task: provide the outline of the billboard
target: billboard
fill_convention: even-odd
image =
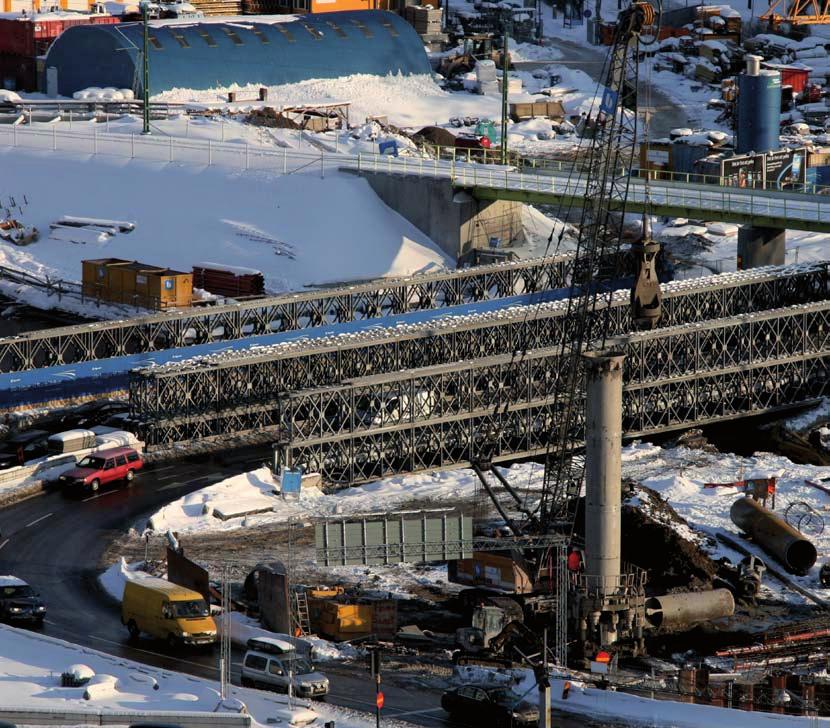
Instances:
[[[802,149],[788,149],[769,152],[765,155],[765,165],[767,188],[784,189],[806,183],[806,151]]]
[[[760,155],[744,155],[721,160],[721,175],[723,185],[741,188],[763,187],[764,163],[764,157]]]
[[[722,185],[743,188],[787,189],[806,184],[806,149],[783,149],[768,152],[764,154],[753,154],[733,157],[721,160],[721,173]]]

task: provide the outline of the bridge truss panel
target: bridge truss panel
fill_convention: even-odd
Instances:
[[[517,295],[562,288],[569,284],[573,262],[572,254],[486,265],[453,271],[377,281],[347,287],[261,299],[255,301],[152,315],[121,321],[92,323],[33,332],[0,340],[0,373],[21,371],[235,339],[388,316],[503,298]]]
[[[177,368],[167,367],[130,373],[130,409],[136,418],[149,423],[188,417],[209,419],[226,410],[258,410],[284,392],[336,385],[348,380],[404,370],[484,358],[508,352],[541,349],[554,345],[565,336],[568,323],[561,306],[543,306],[496,316],[484,316],[478,321],[409,330],[403,333],[384,331],[367,334],[366,338],[352,337],[295,344],[258,357],[236,357],[220,363]],[[772,307],[827,299],[828,278],[825,266],[793,268],[788,275],[733,276],[720,286],[709,283],[698,289],[686,284],[663,298],[664,322],[666,327],[757,312]],[[627,294],[616,297],[610,313],[612,335],[617,336],[631,331]],[[646,353],[634,360],[659,372],[664,365],[665,354],[659,352],[646,364]],[[148,443],[162,444],[150,431]],[[691,354],[684,356],[684,361],[695,361]]]

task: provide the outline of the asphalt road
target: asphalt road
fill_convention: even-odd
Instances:
[[[49,606],[43,633],[129,659],[206,678],[218,679],[217,656],[197,651],[171,655],[164,644],[144,640],[136,645],[128,643],[117,605],[104,594],[97,582],[99,560],[110,542],[142,517],[147,517],[164,504],[183,495],[261,464],[265,452],[248,451],[221,465],[214,462],[180,462],[147,468],[129,489],[124,488],[74,502],[54,491],[0,510],[0,573],[20,576],[39,590]],[[382,714],[388,717],[399,717],[424,726],[462,726],[466,724],[446,721],[439,704],[441,693],[414,685],[388,674],[383,686],[386,705]],[[328,702],[367,712],[374,708],[374,686],[369,676],[356,666],[325,666],[333,687]],[[236,684],[242,652],[235,652],[233,675]]]
[[[128,489],[124,487],[79,500],[69,500],[58,492],[50,492],[0,510],[0,574],[13,574],[31,583],[41,594],[49,607],[43,633],[149,665],[218,680],[218,656],[199,651],[171,654],[165,644],[147,640],[134,644],[128,643],[118,607],[98,586],[98,563],[110,543],[132,525],[158,510],[161,506],[188,493],[262,464],[269,451],[251,448],[228,456],[220,463],[207,459],[201,462],[181,461],[146,468]],[[477,724],[449,720],[440,707],[440,691],[419,682],[415,676],[387,672],[384,677],[385,717],[402,719],[423,726],[450,726],[478,728]],[[323,669],[331,678],[332,690],[327,700],[336,705],[372,712],[375,704],[374,685],[362,666],[326,664]],[[586,723],[560,717],[556,723],[559,728],[575,728]],[[232,677],[237,685],[242,652],[235,650]]]

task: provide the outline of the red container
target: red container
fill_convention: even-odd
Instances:
[[[193,268],[193,286],[210,292],[216,295],[232,297],[245,297],[260,296],[264,294],[264,279],[262,273],[254,270],[219,266],[214,268],[196,264]]]
[[[807,85],[809,73],[808,69],[790,67],[786,66],[779,67],[781,75],[781,84],[791,86],[795,95],[801,94]]]
[[[86,15],[78,13],[67,13],[60,17],[41,16],[13,18],[0,18],[0,54],[9,54],[30,57],[45,54],[54,39],[58,37],[66,28],[77,25],[98,24],[114,24],[120,22],[118,17],[106,15]]]

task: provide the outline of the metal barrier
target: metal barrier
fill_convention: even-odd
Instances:
[[[0,706],[0,719],[16,725],[59,726],[127,726],[139,723],[174,725],[183,728],[250,728],[252,724],[251,716],[247,714],[220,712],[128,711],[118,711],[102,709],[78,710],[49,708],[4,706]]]

